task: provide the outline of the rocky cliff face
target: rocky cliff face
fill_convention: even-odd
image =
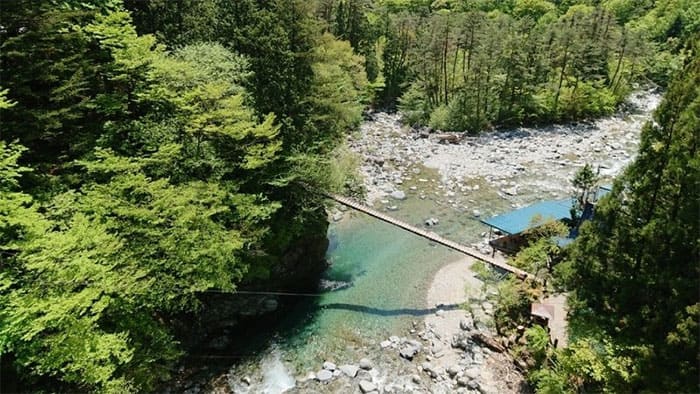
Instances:
[[[280,297],[274,294],[216,293],[209,293],[201,295],[202,308],[197,316],[181,316],[176,319],[177,335],[185,349],[197,349],[201,351],[219,351],[235,346],[234,339],[236,329],[242,324],[253,325],[264,320],[268,324],[274,324],[276,312],[295,300],[288,297]],[[286,247],[279,248],[278,255],[270,255],[251,261],[251,270],[256,273],[248,276],[244,282],[238,285],[238,289],[256,293],[295,292],[313,293],[317,291],[320,277],[327,266],[325,255],[329,242],[327,236],[328,221],[325,211],[321,210],[310,214],[303,234],[294,238]]]
[[[320,276],[327,266],[325,259],[325,255],[329,242],[325,231],[321,234],[311,234],[299,240],[290,246],[280,259],[280,263],[273,268],[270,280],[264,282],[263,285],[268,285],[280,289],[291,291],[309,291],[313,292],[316,290]]]

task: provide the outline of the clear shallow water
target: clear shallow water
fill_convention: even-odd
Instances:
[[[413,321],[422,321],[425,315],[436,312],[425,304],[425,295],[435,273],[443,266],[462,257],[461,254],[358,212],[347,211],[343,220],[330,226],[329,233],[330,245],[326,256],[331,264],[323,279],[350,283],[349,288],[325,293],[321,297],[302,301],[288,312],[274,335],[267,334],[272,349],[262,353],[276,353],[288,369],[288,375],[263,373],[271,364],[264,358],[252,359],[236,368],[233,376],[258,375],[263,380],[251,385],[250,392],[281,392],[270,388],[279,386],[272,379],[287,379],[291,376],[300,377],[319,370],[323,362],[328,360],[337,364],[356,363],[363,357],[378,360],[378,343],[392,335],[405,335]],[[447,205],[438,205],[428,197],[424,201],[418,198],[419,191],[408,191],[406,201],[391,201],[400,209],[388,213],[393,216],[420,226],[429,217],[439,218],[440,224],[430,230],[464,243],[476,242],[487,228],[465,212],[460,212]],[[240,390],[247,389],[234,380],[231,385]]]
[[[393,334],[404,331],[411,321],[420,320],[425,314],[432,313],[425,305],[425,293],[434,273],[445,263],[461,256],[445,248],[432,245],[426,240],[360,213],[348,213],[349,217],[331,227],[329,234],[331,242],[327,257],[331,265],[323,277],[330,280],[347,282],[351,284],[349,288],[327,293],[317,301],[317,307],[307,325],[289,337],[279,342],[280,349],[285,353],[297,373],[318,369],[325,359],[338,363],[358,362],[359,358],[366,356],[366,347],[375,344]],[[412,206],[421,204],[414,201],[405,201],[399,211],[391,214],[413,222],[422,222],[424,214]]]

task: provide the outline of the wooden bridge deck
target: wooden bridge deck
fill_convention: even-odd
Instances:
[[[392,217],[344,196],[326,193],[327,197],[337,202],[359,211],[420,236],[445,246],[479,260],[514,274],[521,279],[532,278],[532,275],[520,269],[481,254],[468,247],[442,237],[432,232],[429,232]]]

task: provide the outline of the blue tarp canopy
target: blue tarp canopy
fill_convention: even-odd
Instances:
[[[572,200],[568,197],[567,199],[546,201],[540,202],[487,219],[480,221],[509,235],[521,233],[531,227],[532,219],[537,216],[544,220],[552,219],[555,220],[562,220],[571,217]]]

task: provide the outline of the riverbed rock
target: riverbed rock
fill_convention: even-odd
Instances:
[[[443,347],[441,343],[437,341],[433,341],[433,342],[430,349],[431,353],[436,356],[441,353],[443,352]]]
[[[460,328],[463,330],[468,331],[473,329],[474,327],[474,323],[472,319],[467,317],[460,319]]]
[[[503,193],[510,196],[517,196],[518,192],[518,190],[517,186],[514,186],[514,187],[503,189],[502,190]]]
[[[391,192],[390,196],[395,199],[398,200],[405,200],[406,198],[406,193],[400,190],[396,190],[392,192]]]
[[[331,362],[327,361],[323,363],[323,369],[327,370],[332,371],[336,370],[337,367],[336,364],[335,364]]]
[[[361,380],[359,383],[360,390],[364,393],[369,393],[377,390],[377,386],[371,382],[365,380]]]
[[[405,345],[401,348],[399,353],[401,357],[410,361],[414,358],[417,353],[418,353],[419,349],[413,346],[406,344],[408,345]]]
[[[481,212],[478,210],[474,209],[472,212],[473,216],[475,217],[479,217],[481,216]]]
[[[436,378],[440,375],[438,369],[428,362],[424,362],[421,366],[422,370],[429,376],[432,378]]]
[[[381,167],[385,164],[385,158],[380,156],[376,156],[372,158],[372,162],[377,165]]]
[[[436,218],[433,217],[426,219],[424,222],[425,225],[429,227],[434,226],[439,224],[439,220]]]
[[[351,365],[347,364],[346,365],[342,365],[338,367],[340,371],[341,371],[346,375],[352,378],[356,377],[359,369],[359,367],[355,365]]]
[[[362,358],[359,362],[359,368],[360,368],[364,370],[370,370],[373,368],[372,364],[370,360],[366,358]]]
[[[457,385],[460,387],[466,387],[468,384],[470,380],[468,378],[464,377],[461,377],[457,379]]]
[[[464,371],[464,376],[469,379],[471,380],[476,379],[481,375],[481,370],[478,368],[473,367]]]
[[[452,365],[448,367],[446,371],[451,378],[454,378],[458,373],[462,371],[462,368],[457,365]]]
[[[460,334],[456,334],[452,337],[451,344],[452,347],[464,350],[469,350],[470,346],[470,335],[466,333],[458,333]]]
[[[381,349],[385,349],[391,346],[392,344],[392,342],[388,340],[385,340],[380,343],[380,347]]]
[[[316,373],[316,379],[320,382],[324,382],[328,381],[333,378],[333,374],[330,370],[322,369]]]

